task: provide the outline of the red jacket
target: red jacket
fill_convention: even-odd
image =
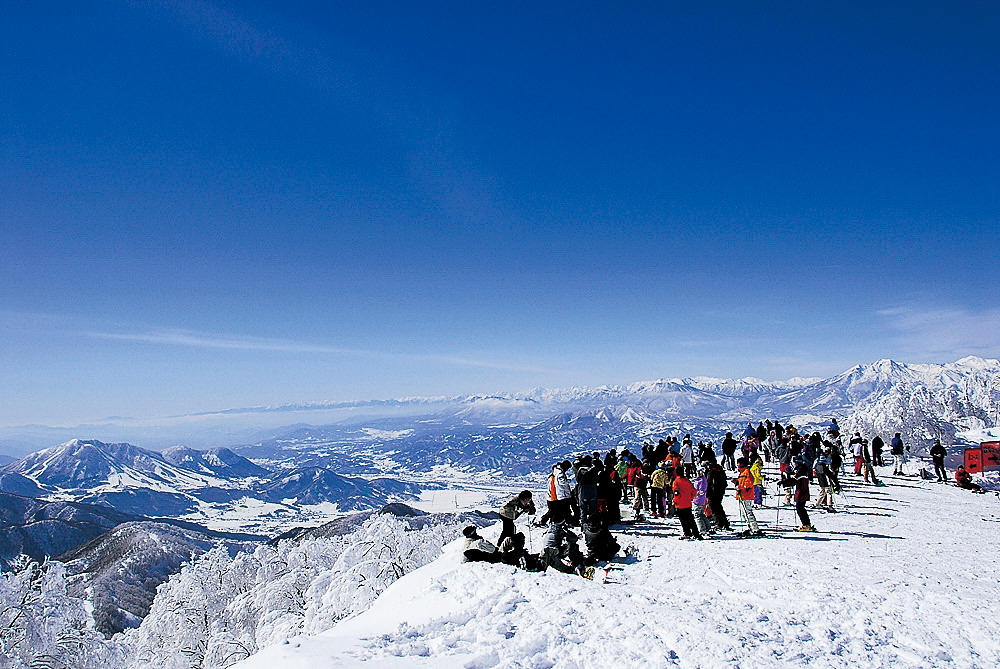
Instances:
[[[636,486],[636,476],[641,470],[640,465],[636,465],[630,466],[626,469],[626,480],[628,485],[632,486]]]
[[[677,476],[672,484],[674,506],[679,509],[690,509],[697,492],[693,484],[688,479]]]

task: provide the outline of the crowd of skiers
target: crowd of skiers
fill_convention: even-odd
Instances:
[[[776,462],[786,506],[794,502],[800,525],[798,531],[815,531],[807,512],[811,482],[821,489],[815,507],[834,512],[834,495],[842,492],[840,477],[847,455],[853,456],[854,475],[873,485],[883,485],[875,475],[874,466],[883,466],[884,441],[876,435],[870,443],[856,431],[845,449],[839,426],[834,418],[824,436],[817,431],[802,436],[794,425],[783,426],[770,420],[748,425],[738,441],[729,431],[721,444],[722,462],[718,462],[712,441],[695,444],[689,433],[679,442],[675,436],[662,439],[655,445],[644,443],[639,454],[613,449],[602,457],[597,451],[556,463],[548,477],[546,511],[536,524],[546,527],[541,553],[531,554],[524,548],[524,535],[515,531],[514,520],[521,515],[536,513],[531,492],[526,490],[508,500],[500,509],[502,531],[496,547],[480,537],[473,526],[466,528],[465,559],[509,563],[533,570],[545,570],[549,565],[561,571],[585,573],[586,566],[602,560],[611,560],[620,548],[609,527],[622,522],[621,504],[631,504],[633,521],[643,519],[643,512],[655,518],[677,517],[684,535],[679,538],[698,540],[719,531],[733,531],[722,503],[730,484],[734,485],[744,529],[741,536],[754,537],[763,535],[753,512],[765,495],[763,470],[765,462]],[[902,474],[908,449],[897,432],[889,443],[895,474]],[[939,481],[947,477],[944,465],[945,450],[937,440],[930,452]],[[961,466],[955,476],[959,486],[980,490]],[[585,550],[578,546],[577,526],[583,534]],[[732,479],[726,470],[736,473]]]

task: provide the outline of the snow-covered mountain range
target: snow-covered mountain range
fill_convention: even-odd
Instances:
[[[806,430],[823,429],[835,416],[846,430],[887,437],[899,431],[916,456],[924,452],[936,437],[947,446],[961,442],[963,433],[997,427],[1000,409],[1000,361],[969,357],[945,365],[905,364],[887,360],[856,366],[832,378],[768,382],[757,379],[726,380],[710,378],[664,379],[627,385],[557,390],[536,389],[525,393],[392,401],[393,415],[317,426],[301,425],[273,430],[266,439],[201,451],[177,445],[160,453],[127,444],[74,439],[0,468],[0,490],[28,497],[95,504],[135,516],[181,518],[216,530],[275,533],[335,514],[376,508],[463,481],[536,481],[554,462],[581,452],[628,448],[669,435],[692,434],[695,440],[720,442],[726,431],[740,432],[747,423],[773,418]],[[417,415],[398,415],[405,404],[418,411]]]

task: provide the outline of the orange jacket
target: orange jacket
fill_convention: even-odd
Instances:
[[[740,470],[737,481],[737,490],[739,499],[753,501],[755,497],[754,492],[754,478],[748,466]]]

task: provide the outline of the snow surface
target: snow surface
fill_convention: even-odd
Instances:
[[[460,564],[460,540],[448,545],[440,559],[396,581],[368,610],[322,634],[266,649],[235,666],[254,669],[372,666],[385,667],[803,667],[931,667],[994,668],[1000,665],[998,557],[1000,553],[1000,499],[910,477],[884,476],[886,487],[867,486],[847,475],[845,493],[837,498],[840,514],[809,510],[819,533],[798,533],[793,507],[774,507],[774,482],[766,506],[755,514],[770,536],[760,539],[739,539],[729,535],[706,541],[678,541],[679,527],[673,518],[614,528],[620,543],[638,547],[638,558],[616,560],[605,584],[551,571],[533,574],[502,565]],[[539,551],[540,529],[528,534],[535,552]],[[739,519],[733,498],[725,501],[732,520]],[[989,485],[1000,489],[997,474],[990,474]],[[500,527],[492,527],[483,534],[495,539]]]

